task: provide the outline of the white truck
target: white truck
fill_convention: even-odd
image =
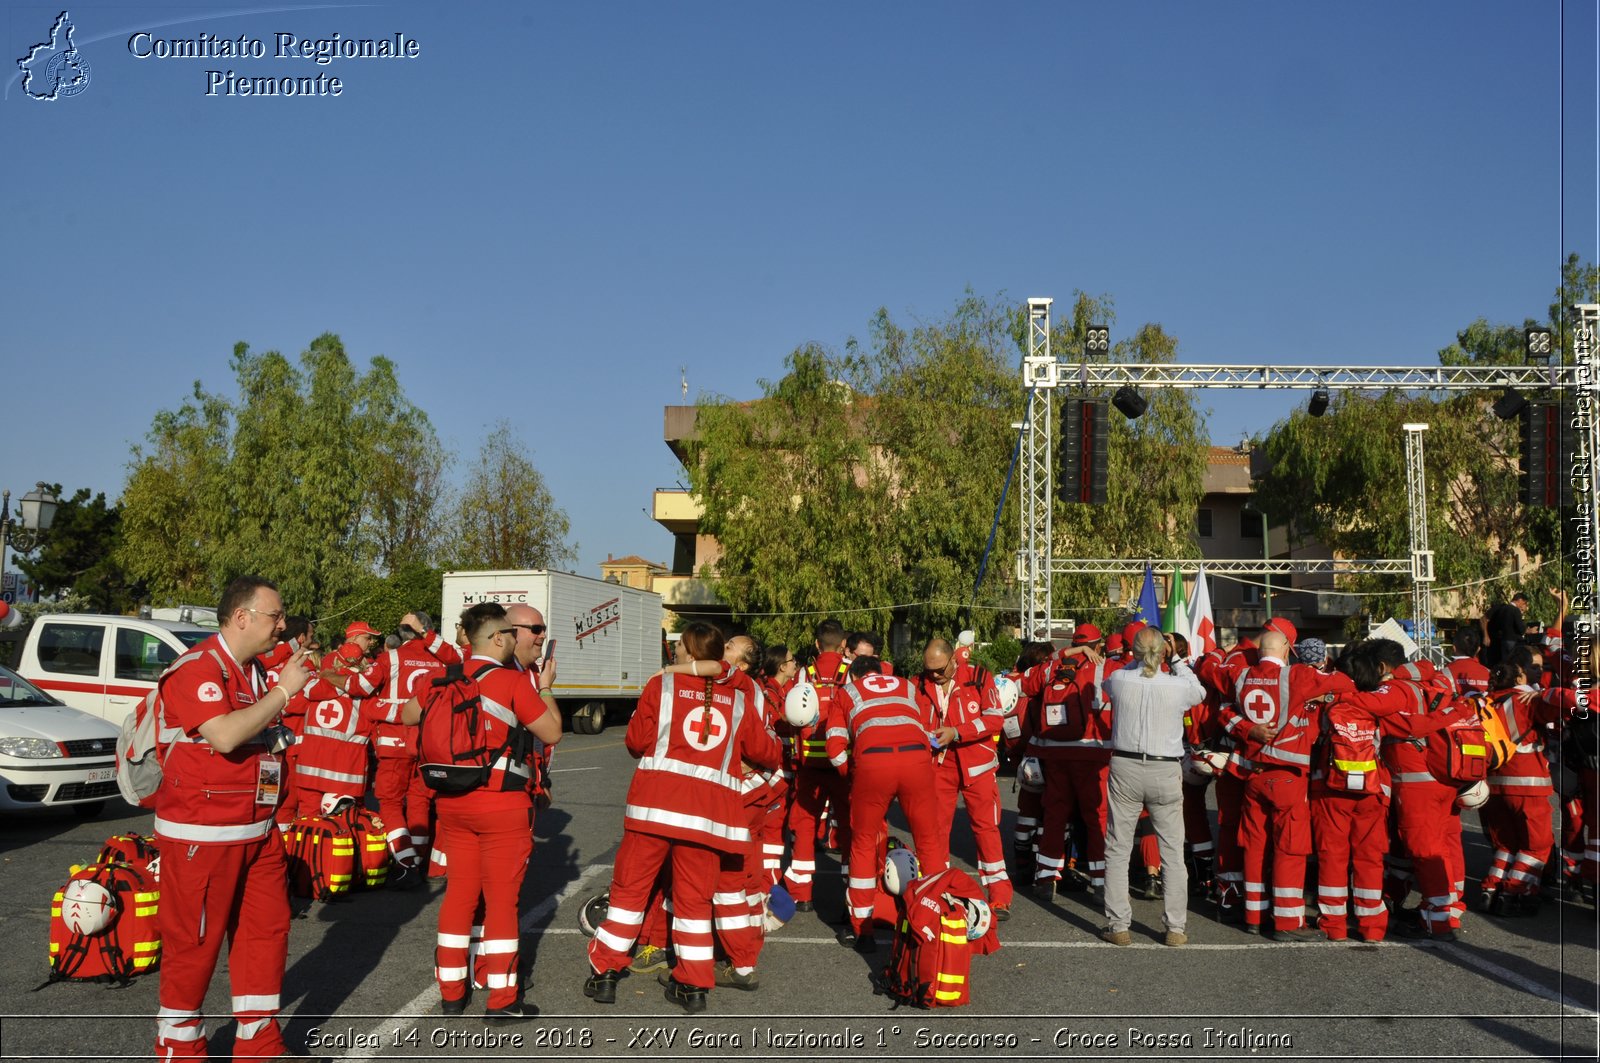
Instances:
[[[649,678],[663,666],[662,598],[656,593],[566,572],[549,570],[451,571],[444,574],[440,628],[448,639],[462,610],[482,602],[531,605],[544,615],[558,668],[554,696],[577,734],[596,734],[604,729],[609,709],[622,716],[631,711]]]

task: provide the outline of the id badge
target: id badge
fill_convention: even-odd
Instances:
[[[258,784],[254,803],[259,805],[276,806],[279,802],[281,795],[282,773],[282,763],[271,756],[263,756],[258,759]]]
[[[1020,722],[1016,716],[1009,716],[1004,719],[1002,726],[1002,731],[1006,738],[1014,740],[1021,737],[1021,729]]]
[[[1045,726],[1054,727],[1063,725],[1065,721],[1064,705],[1058,703],[1045,705]]]

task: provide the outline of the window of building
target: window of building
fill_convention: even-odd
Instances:
[[[1240,513],[1240,537],[1247,539],[1257,539],[1262,537],[1262,516],[1258,512],[1241,508]]]
[[[1197,512],[1197,533],[1200,538],[1212,538],[1214,533],[1213,526],[1213,511],[1208,508],[1199,508]]]
[[[1261,606],[1264,601],[1264,587],[1254,584],[1243,584],[1242,589],[1242,603],[1247,606]]]

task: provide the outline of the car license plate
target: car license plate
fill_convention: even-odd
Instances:
[[[87,774],[85,781],[88,783],[98,783],[112,781],[115,777],[115,767],[108,767],[106,768],[90,770]]]

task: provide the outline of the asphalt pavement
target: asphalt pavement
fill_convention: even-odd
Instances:
[[[1269,942],[1215,922],[1206,903],[1192,903],[1188,947],[1161,945],[1161,901],[1135,901],[1134,945],[1122,949],[1097,939],[1104,920],[1088,894],[1064,894],[1046,906],[1020,890],[1012,919],[1000,926],[1001,951],[972,961],[970,1006],[933,1012],[899,1008],[872,992],[871,973],[889,957],[887,940],[872,958],[839,946],[832,936],[843,907],[843,880],[823,857],[816,913],[803,913],[767,939],[757,990],[715,989],[707,1012],[690,1018],[666,1000],[652,975],[625,978],[613,1007],[595,1005],[581,994],[587,966],[576,914],[581,902],[608,885],[632,763],[615,726],[599,736],[566,735],[554,759],[555,804],[539,821],[538,842],[521,901],[526,999],[542,1013],[537,1021],[496,1029],[483,1025],[481,999],[461,1018],[441,1018],[431,967],[441,882],[413,892],[379,891],[306,908],[293,924],[283,998],[286,1036],[294,1053],[334,1059],[1098,1059],[1595,1059],[1600,1001],[1594,909],[1574,902],[1548,903],[1536,917],[1501,919],[1473,914],[1457,943],[1299,944]],[[113,832],[150,829],[150,817],[119,803],[91,821],[47,813],[0,820],[0,937],[11,957],[0,969],[0,1059],[103,1060],[150,1058],[157,1001],[157,977],[143,977],[124,988],[75,983],[46,985],[50,900],[73,864],[87,862]],[[213,1054],[224,1055],[233,1038],[225,970],[219,970],[207,1002]],[[974,853],[964,814],[957,814],[954,855],[971,872]],[[1482,873],[1488,854],[1470,818],[1469,880]],[[1016,800],[1003,783],[1007,832]]]

